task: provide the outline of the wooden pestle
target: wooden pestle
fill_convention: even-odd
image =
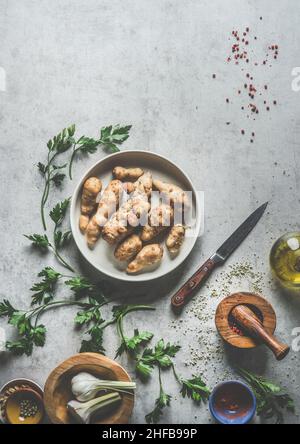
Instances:
[[[282,360],[288,354],[290,350],[289,346],[278,341],[273,335],[268,333],[265,329],[260,319],[256,315],[248,306],[244,305],[239,305],[234,307],[231,313],[234,318],[239,325],[243,328],[252,336],[262,341],[274,354],[277,360]]]

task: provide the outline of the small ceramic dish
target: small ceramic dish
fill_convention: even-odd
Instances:
[[[42,422],[44,415],[44,409],[43,400],[40,394],[31,388],[21,388],[12,393],[7,399],[5,406],[5,416],[8,423],[13,424],[39,424]],[[24,412],[29,412],[28,416],[22,413],[22,403],[26,404],[25,405]]]
[[[15,392],[20,389],[24,389],[25,388],[34,390],[43,400],[43,391],[41,387],[35,382],[29,379],[20,378],[16,378],[9,381],[3,385],[0,389],[0,422],[6,423],[8,422],[6,416],[5,411],[5,407],[8,397]]]
[[[256,409],[256,399],[252,390],[245,384],[239,381],[227,381],[217,385],[210,396],[209,403],[210,412],[216,421],[222,424],[240,425],[249,423],[253,419]]]
[[[47,413],[51,421],[55,424],[73,424],[75,421],[68,411],[67,406],[68,402],[75,399],[71,389],[71,381],[73,377],[79,373],[84,372],[89,373],[101,379],[121,381],[131,381],[130,377],[127,373],[117,362],[97,353],[81,353],[71,357],[63,362],[51,372],[45,384],[44,404]],[[120,403],[109,412],[103,416],[94,419],[92,423],[101,424],[124,424],[128,423],[130,417],[134,406],[134,394],[122,393]]]
[[[187,174],[171,161],[160,155],[146,151],[137,151],[123,151],[110,155],[99,161],[87,171],[79,182],[72,196],[70,214],[71,227],[74,240],[79,250],[83,256],[95,269],[112,278],[129,282],[144,282],[159,278],[171,272],[185,260],[192,250],[195,244],[200,231],[202,213],[200,207],[200,199],[196,190]],[[146,171],[150,171],[155,178],[180,186],[183,190],[191,192],[192,200],[191,218],[193,223],[186,231],[186,237],[179,254],[175,257],[171,257],[164,246],[164,256],[159,266],[153,270],[135,275],[128,275],[124,270],[120,263],[114,258],[114,246],[109,245],[104,239],[99,239],[94,249],[92,250],[88,248],[85,237],[79,230],[80,204],[83,184],[88,177],[95,176],[100,178],[103,184],[103,189],[112,179],[112,171],[115,166],[136,167],[141,167]]]

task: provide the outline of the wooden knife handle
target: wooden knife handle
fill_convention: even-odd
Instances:
[[[268,333],[265,329],[261,321],[255,314],[252,310],[245,305],[238,305],[233,309],[231,313],[239,325],[247,331],[251,335],[261,340],[274,354],[277,360],[281,360],[290,352],[290,347],[278,341],[273,335]]]
[[[199,287],[208,277],[216,266],[216,262],[209,258],[196,272],[178,291],[171,299],[172,308],[176,311],[180,311],[186,304],[189,300],[195,289]]]

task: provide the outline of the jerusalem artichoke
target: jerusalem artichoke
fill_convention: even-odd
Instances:
[[[111,218],[105,225],[103,229],[103,237],[110,245],[120,241],[133,232],[133,227],[136,227],[140,223],[144,225],[143,221],[148,213],[150,206],[148,199],[150,197],[152,189],[152,176],[150,172],[147,172],[140,177],[134,184],[134,191],[129,198]]]
[[[128,201],[123,204],[120,208],[111,218],[104,226],[103,231],[103,238],[110,244],[114,244],[120,241],[128,235],[132,233],[134,229],[147,214],[149,210],[150,206],[146,195],[135,191]]]
[[[131,194],[135,189],[134,183],[130,182],[124,182],[123,185],[123,187],[125,191],[127,194]]]
[[[81,200],[81,214],[79,222],[79,226],[80,230],[84,233],[85,229],[86,229],[90,214],[91,215],[95,209],[97,204],[96,201],[98,195],[102,188],[102,184],[101,180],[96,177],[90,177],[84,182]]]
[[[134,190],[141,193],[145,193],[148,199],[150,198],[152,190],[152,175],[150,172],[146,172],[135,182],[134,183]]]
[[[139,235],[133,234],[132,235],[125,239],[122,243],[117,246],[115,250],[114,255],[119,261],[128,261],[130,260],[138,254],[142,248],[142,242]]]
[[[149,219],[148,224],[143,227],[141,235],[141,239],[144,241],[150,241],[162,232],[171,225],[173,217],[173,209],[168,205],[163,204],[150,210]]]
[[[153,180],[153,184],[156,190],[158,190],[167,200],[177,208],[182,206],[187,208],[189,205],[189,200],[187,194],[179,187],[173,184],[167,183],[160,180]]]
[[[84,234],[89,223],[90,219],[91,218],[87,215],[85,215],[81,214],[79,220],[79,228],[81,232],[82,233]]]
[[[176,255],[179,251],[183,243],[185,235],[185,228],[182,224],[178,224],[174,226],[173,226],[170,231],[166,240],[166,245],[170,253]]]
[[[124,182],[127,181],[131,181],[131,182],[135,181],[141,176],[145,173],[144,172],[141,168],[126,168],[119,166],[118,166],[113,169],[113,175],[115,178]]]
[[[152,244],[146,246],[140,251],[132,262],[128,264],[128,266],[126,270],[128,274],[136,273],[143,270],[152,265],[156,264],[160,262],[163,256],[163,248],[158,244]]]
[[[101,196],[96,214],[90,220],[86,229],[86,234],[88,246],[91,248],[93,248],[100,236],[103,227],[107,221],[110,216],[115,212],[119,205],[120,200],[123,192],[123,188],[122,183],[118,180],[112,180],[106,188]]]

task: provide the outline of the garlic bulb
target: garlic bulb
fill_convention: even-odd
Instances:
[[[82,423],[89,424],[91,419],[92,414],[104,408],[112,405],[119,402],[122,399],[118,393],[110,393],[103,396],[96,398],[84,403],[73,400],[68,402],[67,407],[70,413],[78,422]]]
[[[73,393],[77,400],[82,402],[91,400],[101,391],[116,391],[118,392],[132,394],[129,390],[133,390],[136,388],[136,384],[132,382],[120,381],[101,380],[90,374],[85,372],[81,372],[72,378],[71,383]]]

